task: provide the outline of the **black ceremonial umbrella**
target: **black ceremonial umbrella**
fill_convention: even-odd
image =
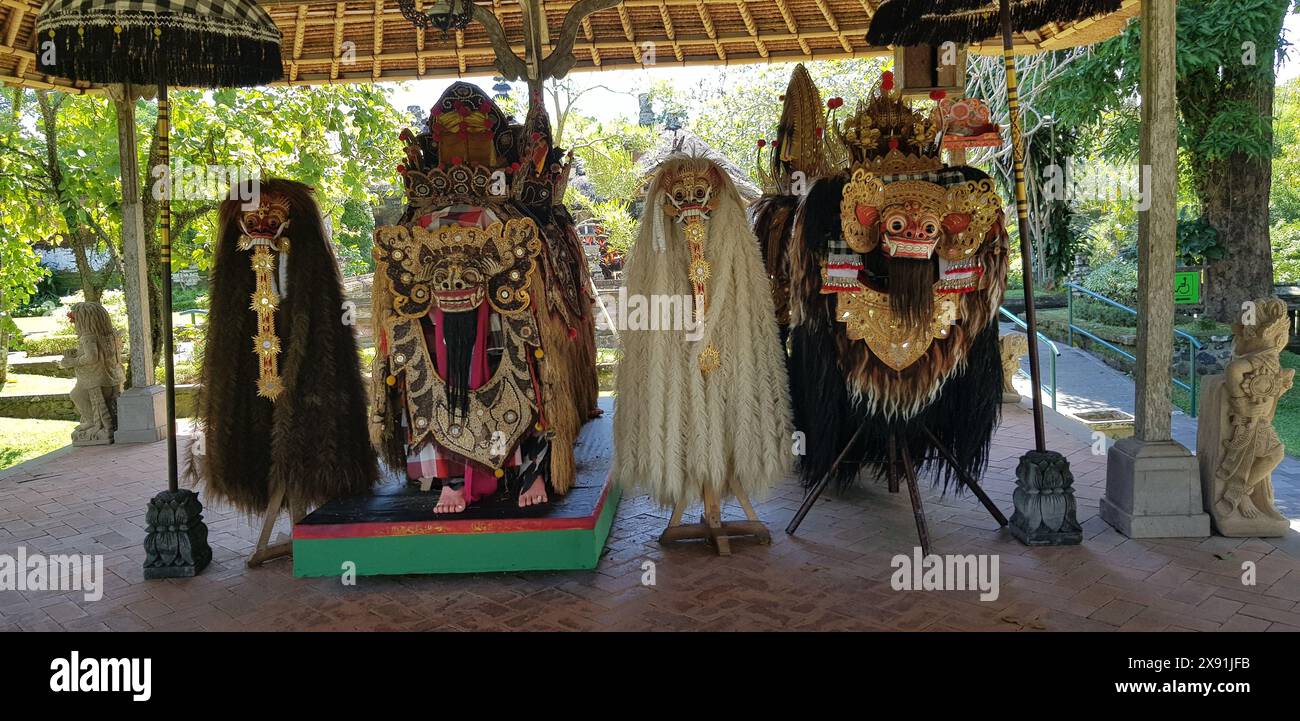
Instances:
[[[1033,297],[1032,262],[1024,168],[1024,149],[1016,73],[1012,50],[1014,33],[1036,30],[1049,23],[1066,23],[1118,11],[1122,0],[885,0],[873,16],[867,35],[868,42],[876,46],[940,45],[946,42],[977,43],[1001,37],[1006,75],[1014,169],[1014,182],[1024,282],[1036,448],[1040,452],[1046,451],[1035,307]]]
[[[35,26],[44,72],[76,81],[100,84],[158,85],[157,134],[164,167],[169,168],[169,138],[170,112],[167,93],[168,85],[204,87],[247,86],[269,83],[283,76],[280,49],[281,34],[269,15],[253,0],[45,0]],[[168,435],[168,491],[156,495],[149,505],[144,574],[146,578],[193,576],[212,559],[196,493],[178,488],[171,302],[170,213],[171,182],[168,170],[160,206],[160,252],[163,280],[162,308]]]

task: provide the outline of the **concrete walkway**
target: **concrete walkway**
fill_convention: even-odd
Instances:
[[[1107,365],[1095,356],[1057,341],[1061,355],[1057,359],[1057,411],[1068,417],[1087,411],[1109,408],[1121,409],[1131,414],[1135,412],[1135,383],[1132,377]],[[1300,461],[1289,454],[1274,473],[1273,478],[1277,506],[1280,512],[1289,518],[1300,518]],[[1172,433],[1175,440],[1196,453],[1197,420],[1175,407],[1172,418]],[[1014,382],[1023,396],[1029,396],[1031,386],[1027,356],[1021,363],[1022,373]],[[1050,347],[1040,342],[1039,356],[1044,385],[1050,384]],[[1002,332],[1024,332],[1010,323],[1003,323]],[[1050,408],[1050,396],[1044,391],[1044,404]],[[1290,449],[1293,454],[1300,449]]]

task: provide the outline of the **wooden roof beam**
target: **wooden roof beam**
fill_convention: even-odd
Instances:
[[[727,57],[725,49],[721,42],[719,42],[716,30],[713,23],[712,18],[703,0],[699,0],[697,7],[700,18],[707,34],[713,42],[717,55],[720,60],[726,61]]]
[[[815,0],[816,4],[832,31],[840,32],[838,21],[834,15],[826,0]],[[842,48],[846,52],[853,52],[853,47],[845,34],[841,33],[838,38]]]
[[[620,4],[618,10],[620,21],[625,37],[630,45],[633,58],[636,63],[644,65],[640,47],[636,41],[635,34],[628,11],[624,5]]]
[[[684,61],[684,55],[681,47],[676,41],[676,33],[670,13],[668,9],[668,4],[663,0],[659,0],[658,5],[662,24],[665,30],[665,35],[669,40],[673,49],[674,55],[677,61]]]
[[[755,50],[761,58],[766,58],[769,56],[769,52],[764,42],[759,36],[759,30],[745,0],[736,0],[736,6],[740,14],[747,31],[753,39]]]

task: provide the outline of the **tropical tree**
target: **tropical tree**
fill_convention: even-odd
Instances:
[[[1177,93],[1180,119],[1180,149],[1187,159],[1182,165],[1202,217],[1216,232],[1223,257],[1207,262],[1206,314],[1223,321],[1235,320],[1244,301],[1272,294],[1273,274],[1270,241],[1269,203],[1275,142],[1273,124],[1276,62],[1283,56],[1287,45],[1281,35],[1284,18],[1292,4],[1289,0],[1182,0],[1178,5]],[[1097,138],[1109,156],[1136,158],[1139,133],[1140,25],[1134,23],[1120,36],[1099,44],[1088,58],[1072,64],[1067,74],[1054,83],[1060,115]]]

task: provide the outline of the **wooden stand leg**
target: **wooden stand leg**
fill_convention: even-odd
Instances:
[[[785,529],[788,535],[793,535],[820,496],[824,491],[830,480],[836,473],[840,464],[861,435],[865,426],[859,426],[855,433],[839,454],[827,473],[809,492],[795,515]]]
[[[900,489],[898,470],[898,455],[896,437],[892,434],[888,437],[887,446],[888,461],[887,466],[887,488],[890,493],[898,493]]]
[[[704,510],[700,522],[707,527],[709,533],[707,539],[715,548],[719,556],[728,556],[732,554],[728,537],[720,533],[723,527],[721,516],[721,504],[714,490],[707,483],[703,491],[704,499]]]
[[[1005,528],[1008,524],[1008,520],[975,479],[969,477],[960,467],[952,451],[942,444],[933,431],[926,427],[925,431],[932,444],[937,449],[957,475],[959,480],[970,489],[998,523]]]
[[[681,500],[676,504],[669,525],[661,535],[659,541],[664,544],[684,540],[704,540],[714,547],[719,556],[731,555],[730,538],[746,536],[753,537],[763,544],[771,544],[770,532],[759,519],[743,489],[733,481],[728,483],[727,491],[736,497],[748,520],[744,521],[722,521],[722,501],[712,488],[706,487],[703,492],[704,508],[699,523],[683,525],[679,522],[687,504]]]
[[[901,457],[903,474],[906,480],[914,514],[914,518],[923,555],[930,555],[930,542],[927,523],[925,518],[922,500],[919,490],[918,481],[911,462],[910,455],[905,444],[899,443],[898,448]]]
[[[246,566],[250,568],[259,566],[267,561],[292,554],[292,542],[285,539],[278,539],[275,544],[270,544],[270,537],[284,504],[285,491],[282,487],[273,492],[263,519],[263,523],[256,548],[246,561]],[[306,515],[305,509],[295,508],[290,510],[291,522],[296,522]]]

